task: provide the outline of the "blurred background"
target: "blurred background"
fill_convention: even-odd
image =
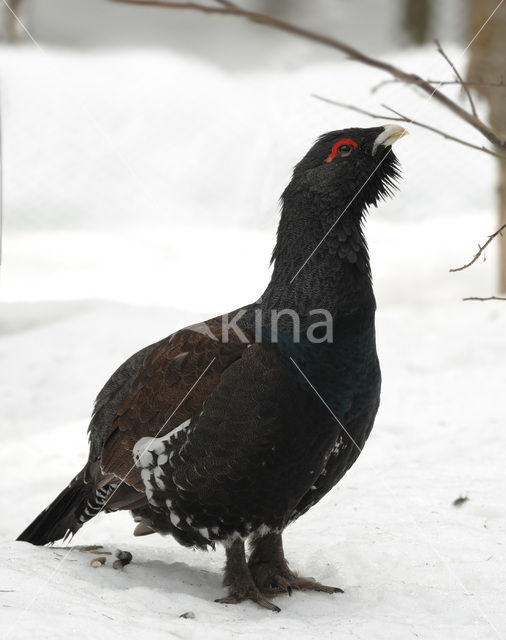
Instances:
[[[133,352],[180,327],[257,299],[266,285],[279,212],[277,203],[295,164],[320,133],[350,126],[376,126],[382,122],[316,100],[316,94],[378,112],[382,103],[479,145],[484,141],[470,128],[422,94],[394,83],[371,92],[387,76],[353,62],[331,49],[234,18],[91,0],[9,0],[26,31],[7,6],[1,4],[0,84],[2,107],[4,218],[0,303],[2,484],[0,537],[10,541],[80,467],[87,452],[85,430],[96,393],[115,368]],[[499,242],[492,243],[484,259],[459,274],[448,270],[466,263],[504,218],[506,186],[496,159],[410,125],[410,134],[395,146],[404,173],[396,197],[370,213],[367,228],[378,307],[378,343],[384,378],[382,406],[373,437],[356,468],[339,487],[341,535],[369,549],[364,574],[373,566],[402,581],[412,568],[430,565],[434,573],[427,584],[413,588],[412,619],[423,626],[426,615],[453,616],[461,627],[487,624],[462,596],[460,582],[444,577],[447,563],[464,583],[472,582],[478,602],[492,615],[505,568],[483,559],[498,553],[505,530],[505,476],[497,445],[504,432],[504,302],[461,302],[463,296],[490,296],[506,287],[506,274],[500,282]],[[241,4],[340,39],[368,53],[434,80],[452,80],[452,72],[432,43],[437,37],[461,72],[475,79],[501,80],[506,38],[506,5],[500,8],[469,49],[468,45],[498,4],[487,0],[241,0]],[[132,536],[129,516],[122,514],[91,523],[78,541]],[[474,93],[480,116],[506,131],[504,91]],[[409,510],[432,544],[420,543],[415,525],[390,527]],[[323,524],[336,518],[333,496],[314,509]],[[457,495],[468,492],[472,499],[458,517],[448,506]],[[372,480],[379,470],[397,499],[392,502]],[[389,532],[386,546],[372,547],[367,539],[382,528]],[[362,514],[356,512],[356,487],[369,487]],[[295,524],[293,536],[303,536],[314,515]],[[457,87],[447,86],[444,92],[467,106]],[[386,600],[369,604],[380,616]],[[446,594],[434,603],[434,583]]]
[[[262,289],[278,214],[277,202],[293,166],[319,133],[348,126],[375,126],[379,122],[327,105],[311,97],[313,93],[378,111],[381,101],[474,142],[482,142],[474,131],[424,97],[394,83],[370,93],[385,75],[352,62],[330,49],[238,19],[95,0],[18,0],[12,7],[31,36],[6,6],[2,8],[4,43],[1,50],[1,84],[4,124],[5,256],[2,287],[4,301],[96,297],[136,303],[175,304],[213,312],[226,303],[210,285],[221,271],[223,257],[228,263],[238,258],[259,275],[256,294]],[[488,264],[454,276],[447,269],[467,260],[488,234],[495,230],[497,169],[494,159],[411,127],[412,138],[400,148],[406,178],[399,195],[371,220],[371,235],[383,228],[390,242],[371,242],[371,250],[388,251],[390,260],[375,263],[378,292],[391,302],[411,299],[442,302],[467,294],[492,294],[498,286],[495,245],[487,253]],[[250,2],[243,4],[338,37],[359,48],[436,79],[451,78],[451,71],[435,50],[432,39],[440,38],[464,73],[468,62],[473,17],[472,2],[453,1],[399,0],[381,3],[337,0]],[[160,284],[179,266],[184,274],[184,292],[174,291],[183,281],[171,282],[171,295],[161,295]],[[237,295],[226,285],[229,304],[243,303],[245,279],[239,278]],[[198,268],[195,259],[204,250],[212,253],[197,263],[218,263],[216,273]],[[217,244],[222,230],[235,231],[231,241]],[[483,99],[478,107],[487,115],[488,103]],[[429,239],[413,245],[412,235]],[[450,95],[459,96],[456,87],[447,87]],[[486,2],[479,3],[486,20]],[[382,278],[383,268],[393,272]]]

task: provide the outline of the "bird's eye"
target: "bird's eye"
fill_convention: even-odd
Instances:
[[[331,151],[325,162],[330,163],[337,156],[345,157],[351,154],[356,147],[358,146],[356,141],[350,138],[345,138],[337,141],[332,147]]]

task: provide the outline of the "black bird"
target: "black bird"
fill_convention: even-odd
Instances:
[[[390,193],[400,172],[390,145],[407,132],[396,124],[365,129],[353,128],[323,134],[294,169],[293,176],[282,196],[282,211],[274,253],[272,278],[260,300],[228,314],[181,330],[133,355],[114,373],[98,395],[89,428],[90,452],[87,464],[54,501],[27,528],[17,539],[41,545],[75,534],[84,523],[101,511],[130,510],[138,523],[135,534],[170,533],[180,544],[204,549],[220,541],[226,548],[225,584],[230,594],[219,601],[229,603],[250,599],[271,610],[279,610],[268,597],[297,588],[329,592],[340,591],[291,572],[283,554],[282,533],[287,526],[319,501],[343,476],[357,458],[371,430],[379,404],[381,378],[375,343],[375,305],[367,247],[363,232],[364,212]],[[248,539],[252,550],[247,560],[244,543]]]

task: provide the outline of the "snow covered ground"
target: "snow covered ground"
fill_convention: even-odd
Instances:
[[[191,552],[162,537],[132,538],[133,523],[128,513],[100,516],[81,530],[68,547],[37,548],[12,540],[84,464],[87,451],[85,432],[94,396],[115,367],[134,351],[181,326],[257,298],[268,278],[268,262],[277,220],[276,203],[294,163],[318,133],[350,125],[369,126],[371,122],[317,102],[308,95],[315,92],[373,107],[375,99],[366,90],[379,77],[350,63],[313,65],[290,70],[234,75],[162,52],[71,54],[52,50],[47,57],[24,48],[0,51],[5,143],[5,236],[0,311],[1,406],[0,501],[0,630],[4,638],[227,638],[315,638],[477,640],[506,637],[505,587],[506,475],[504,468],[504,307],[499,303],[461,303],[462,296],[494,293],[494,250],[488,251],[487,260],[458,275],[447,271],[470,258],[478,241],[494,230],[493,201],[494,164],[490,159],[415,130],[396,149],[405,171],[400,194],[371,214],[368,229],[378,303],[378,343],[384,378],[382,404],[373,433],[358,463],[334,491],[285,533],[285,549],[294,569],[345,589],[344,595],[299,594],[277,600],[283,611],[273,615],[250,604],[218,606],[224,553]],[[381,98],[417,117],[432,117],[433,107],[394,86]],[[112,554],[117,548],[131,550],[134,561],[122,571],[112,569],[113,555],[98,569],[89,565],[95,555],[79,546],[98,544]],[[403,54],[403,65],[442,72],[435,53]],[[439,114],[439,123],[471,138],[472,134]],[[461,495],[470,499],[458,508],[451,503]]]

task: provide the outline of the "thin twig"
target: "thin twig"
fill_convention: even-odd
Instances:
[[[470,87],[481,87],[502,88],[506,88],[504,81],[496,82],[461,81],[455,80],[439,80],[427,79],[427,82],[433,85],[443,86],[454,85],[459,85]],[[371,88],[371,93],[375,93],[384,86],[394,83],[402,83],[398,78],[390,78],[382,81]]]
[[[232,8],[237,6],[232,2],[228,0],[214,0],[215,2],[227,7]]]
[[[438,51],[448,63],[453,71],[463,90],[466,94],[468,98],[473,115],[478,118],[477,112],[475,106],[472,96],[468,87],[464,83],[463,79],[455,66],[449,57],[443,49],[439,41],[436,38],[435,43]]]
[[[386,114],[379,114],[373,113],[355,106],[335,101],[315,94],[311,94],[316,98],[325,102],[356,112],[363,114],[376,119],[380,119],[392,121],[396,121],[417,126],[433,132],[449,140],[453,141],[470,148],[481,151],[501,159],[506,159],[506,156],[503,156],[483,146],[473,144],[427,124],[412,119],[400,113],[387,105],[381,105],[386,109],[396,114],[397,117],[393,117]]]
[[[110,0],[114,2],[144,6],[155,6],[171,9],[199,11],[209,14],[216,14],[236,16],[282,31],[307,39],[340,51],[345,54],[351,59],[371,67],[379,69],[388,73],[406,84],[417,86],[481,133],[487,140],[500,149],[506,150],[506,138],[497,133],[480,119],[449,98],[426,80],[416,74],[407,72],[394,65],[369,56],[354,48],[336,39],[304,28],[269,15],[240,8],[236,5],[211,6],[195,2],[175,2],[167,0]]]
[[[458,268],[452,268],[448,270],[451,272],[456,272],[461,271],[469,267],[476,262],[483,252],[487,247],[498,235],[502,235],[502,231],[506,229],[506,224],[504,224],[496,231],[488,237],[488,239],[483,246],[478,245],[479,249],[470,262]]]
[[[491,296],[489,297],[471,297],[463,298],[463,301],[484,301],[497,300],[506,301],[506,297]]]

